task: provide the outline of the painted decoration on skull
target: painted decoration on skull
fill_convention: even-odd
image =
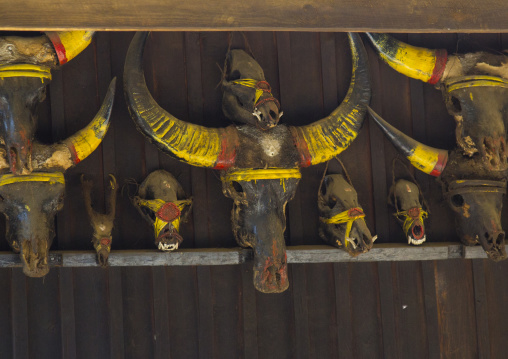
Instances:
[[[165,153],[191,165],[219,169],[225,195],[233,199],[232,228],[239,246],[254,248],[254,285],[257,290],[267,293],[284,292],[289,286],[284,235],[286,224],[285,208],[288,201],[294,196],[300,177],[300,168],[324,162],[344,151],[356,137],[363,123],[366,107],[370,99],[370,87],[366,53],[358,34],[349,34],[353,67],[350,87],[345,99],[331,114],[321,120],[306,126],[296,127],[279,124],[282,115],[281,104],[274,96],[259,64],[242,50],[231,50],[227,55],[222,88],[223,93],[222,108],[226,117],[238,124],[222,128],[209,128],[182,121],[169,114],[157,104],[148,91],[143,74],[142,64],[143,50],[149,33],[136,33],[127,54],[124,72],[124,90],[131,115],[140,130]]]
[[[497,261],[505,259],[506,255],[504,240],[505,234],[501,226],[502,198],[506,191],[507,172],[508,168],[506,149],[505,109],[508,104],[508,75],[505,55],[480,52],[464,54],[450,55],[444,50],[430,50],[407,45],[385,34],[372,34],[367,34],[382,59],[394,69],[410,77],[434,84],[440,88],[449,113],[454,117],[456,124],[456,147],[450,151],[428,147],[412,139],[391,126],[372,110],[368,109],[372,117],[398,150],[418,169],[439,179],[442,184],[444,195],[455,214],[457,231],[463,243],[470,246],[480,243],[490,259]]]
[[[377,236],[372,236],[365,221],[365,214],[358,201],[358,196],[356,191],[352,184],[341,174],[329,174],[324,177],[320,188],[318,192],[318,208],[320,217],[319,232],[320,237],[326,242],[331,245],[344,250],[354,257],[367,252],[372,248]]]
[[[132,198],[132,202],[138,210],[142,217],[153,227],[156,247],[162,251],[173,251],[178,249],[184,238],[179,234],[180,224],[184,222],[192,207],[192,198],[187,197],[182,187],[173,175],[166,171],[162,170],[157,170],[148,175],[139,187],[137,195]]]

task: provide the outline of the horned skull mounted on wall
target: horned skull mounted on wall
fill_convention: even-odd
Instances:
[[[505,234],[501,226],[502,197],[506,190],[507,171],[506,134],[505,123],[507,119],[508,97],[508,62],[505,55],[495,55],[482,52],[448,56],[446,50],[431,50],[410,46],[383,34],[368,34],[382,59],[393,68],[405,75],[438,86],[441,90],[449,113],[455,118],[457,147],[450,151],[428,147],[403,134],[391,126],[371,110],[374,119],[398,150],[404,154],[416,168],[441,180],[445,195],[451,207],[456,213],[456,227],[462,242],[468,245],[480,243],[490,259],[497,261],[506,258],[504,240]]]
[[[49,145],[40,144],[34,140],[36,128],[36,106],[45,98],[45,89],[51,78],[51,70],[73,58],[90,43],[92,33],[86,31],[52,32],[36,38],[4,37],[0,39],[0,146],[0,211],[7,217],[7,240],[15,252],[20,252],[24,274],[33,277],[43,277],[49,270],[47,258],[49,248],[54,236],[54,214],[62,208],[65,183],[63,172],[91,154],[100,143],[107,131],[114,96],[115,80],[112,81],[102,107],[89,125],[62,142]]]
[[[223,111],[228,118],[241,124],[220,128],[208,128],[184,122],[173,117],[157,104],[148,91],[142,69],[142,55],[148,33],[137,33],[128,49],[124,75],[125,94],[131,115],[142,132],[163,151],[188,164],[221,170],[221,178],[225,195],[233,199],[232,222],[236,240],[241,246],[254,248],[254,285],[260,292],[282,292],[288,288],[287,260],[283,233],[286,225],[285,205],[294,195],[300,176],[300,168],[324,162],[344,151],[356,137],[362,125],[367,105],[370,99],[370,88],[366,54],[358,34],[349,34],[353,63],[353,71],[350,88],[342,104],[327,117],[308,126],[294,127],[278,124],[281,114],[279,102],[273,96],[261,68],[254,59],[241,50],[234,50],[229,53],[223,88]]]

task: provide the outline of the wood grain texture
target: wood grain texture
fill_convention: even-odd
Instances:
[[[368,0],[349,2],[343,2],[336,0],[288,0],[275,3],[265,0],[250,3],[225,0],[211,2],[204,0],[196,0],[185,2],[174,0],[165,1],[155,0],[148,0],[141,3],[134,0],[84,1],[61,0],[49,6],[36,0],[28,0],[21,2],[9,1],[3,3],[1,9],[3,16],[1,29],[73,29],[80,28],[108,30],[156,29],[191,30],[274,30],[343,31],[347,30],[408,31],[412,30],[449,32],[458,31],[470,32],[501,31],[507,29],[506,19],[508,12],[502,1],[496,0],[456,2],[452,0],[419,2],[404,2],[393,0],[385,1],[382,7]]]

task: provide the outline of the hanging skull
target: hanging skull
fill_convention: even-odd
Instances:
[[[118,188],[116,178],[110,173],[109,190],[109,195],[106,200],[106,213],[101,213],[94,210],[92,206],[91,195],[93,184],[92,180],[85,180],[84,175],[81,176],[81,182],[82,184],[85,207],[90,220],[90,223],[94,231],[92,242],[97,254],[97,260],[100,265],[104,267],[107,266],[109,254],[111,250],[112,238],[112,231],[114,223],[116,208],[116,197]]]
[[[33,38],[28,38],[9,36],[0,38],[0,138],[5,146],[6,156],[10,166],[10,171],[15,174],[28,174],[33,170],[32,157],[32,151],[34,138],[37,127],[37,115],[36,111],[38,104],[44,100],[46,95],[46,87],[52,79],[51,70],[69,61],[87,47],[92,40],[93,32],[87,31],[73,31],[69,32],[47,32],[41,36]]]
[[[333,246],[343,249],[353,256],[368,252],[372,247],[378,236],[372,236],[368,228],[364,219],[365,215],[361,207],[358,202],[358,196],[356,191],[352,185],[340,174],[331,174],[324,177],[323,183],[318,195],[318,206],[320,218],[319,231],[320,237],[326,242]]]
[[[480,243],[491,260],[499,261],[506,258],[504,243],[505,234],[501,226],[502,197],[506,190],[507,169],[506,136],[505,122],[508,103],[508,84],[507,59],[505,55],[496,55],[483,52],[448,56],[445,50],[431,50],[412,47],[383,34],[368,34],[383,60],[398,71],[410,77],[434,84],[440,87],[449,113],[455,118],[457,147],[449,152],[445,150],[431,148],[415,141],[394,128],[371,110],[372,116],[398,150],[404,154],[415,167],[428,174],[438,177],[443,184],[444,194],[455,213],[457,231],[463,243],[470,245]]]
[[[163,170],[158,170],[151,173],[141,184],[138,191],[138,195],[133,198],[133,203],[139,211],[143,218],[152,225],[154,229],[155,243],[158,249],[162,251],[172,251],[177,249],[183,240],[179,232],[179,227],[182,220],[189,213],[192,203],[192,199],[188,198],[180,184],[171,174]]]
[[[6,216],[7,226],[7,240],[15,252],[19,252],[23,263],[23,270],[26,275],[32,277],[41,277],[47,274],[49,270],[47,259],[49,249],[55,234],[54,229],[54,215],[62,208],[65,183],[63,172],[83,160],[94,151],[101,142],[106,133],[110,123],[109,119],[114,99],[115,79],[110,84],[108,92],[102,106],[96,116],[86,127],[62,142],[50,145],[45,145],[35,142],[33,146],[32,159],[33,173],[26,175],[18,175],[9,173],[10,167],[5,156],[5,148],[0,159],[0,212]]]
[[[285,219],[285,204],[293,197],[300,176],[300,168],[324,162],[346,149],[356,137],[363,123],[363,119],[370,96],[370,89],[366,54],[358,34],[349,34],[353,63],[353,73],[349,92],[341,105],[325,118],[307,126],[297,127],[277,125],[281,115],[279,103],[274,97],[261,69],[255,60],[242,51],[236,50],[229,52],[223,85],[223,109],[226,116],[240,125],[232,125],[225,128],[207,128],[178,120],[160,107],[151,96],[146,86],[142,68],[142,53],[148,33],[136,33],[128,51],[124,73],[125,93],[130,112],[139,129],[164,152],[188,164],[222,170],[221,177],[224,193],[235,200],[232,216],[233,228],[239,246],[254,246],[254,285],[257,290],[268,293],[285,291],[288,287],[286,255],[284,241]]]
[[[420,245],[426,241],[426,235],[424,221],[428,216],[428,212],[424,210],[420,201],[421,197],[420,190],[417,184],[404,179],[399,179],[394,183],[390,189],[389,202],[396,210],[394,214],[402,226],[405,235],[409,244]]]

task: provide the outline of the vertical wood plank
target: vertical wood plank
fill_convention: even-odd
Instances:
[[[256,291],[252,283],[253,277],[252,263],[248,262],[240,265],[242,276],[242,286],[241,291],[242,301],[241,305],[242,309],[243,331],[243,357],[246,359],[259,359],[258,351],[259,353],[258,347],[259,345],[258,336],[257,308]]]
[[[475,307],[476,327],[477,336],[478,354],[480,359],[486,359],[491,357],[490,348],[488,304],[485,279],[484,260],[480,259],[472,260]]]
[[[62,353],[65,358],[77,358],[76,345],[76,333],[75,316],[74,293],[73,268],[56,268],[55,270],[59,271],[60,306],[62,342]]]
[[[472,265],[470,260],[449,260],[436,262],[436,267],[435,274],[438,311],[441,356],[448,358],[474,358],[478,356],[477,337],[475,317],[474,295]]]
[[[108,268],[107,282],[108,284],[108,290],[109,298],[108,296],[109,326],[110,354],[111,359],[120,359],[125,357],[124,332],[122,286],[122,276],[121,274],[122,268],[118,267],[116,268]]]
[[[17,359],[26,358],[29,356],[28,323],[28,310],[26,277],[20,268],[14,268],[10,270],[11,272],[11,305],[12,327],[12,338],[13,342],[12,346],[13,352],[13,358]]]
[[[353,336],[352,323],[352,316],[353,312],[351,304],[351,297],[349,289],[351,285],[349,275],[349,263],[334,263],[334,280],[336,316],[337,336],[337,340],[338,358],[354,358]]]
[[[10,309],[12,308],[13,300],[19,300],[23,303],[26,303],[23,298],[12,298],[11,292],[12,284],[12,271],[4,267],[0,272],[0,285],[3,289],[0,294],[0,302],[4,309],[0,313],[0,337],[1,355],[11,359],[13,356],[13,337],[12,314]]]
[[[170,358],[171,348],[172,345],[169,330],[169,312],[167,296],[167,287],[166,268],[162,267],[152,267],[153,289],[153,310],[154,326],[153,330],[154,334],[154,358]]]
[[[436,283],[436,274],[435,276],[436,265],[436,261],[421,261],[423,284],[425,310],[425,314],[427,331],[427,343],[429,358],[440,358],[440,336],[439,331],[435,328],[439,328]]]
[[[48,274],[43,278],[27,278],[27,292],[28,344],[28,357],[62,357],[61,328],[60,306],[59,299],[59,282],[57,270],[50,270]]]
[[[382,323],[383,354],[385,358],[398,358],[397,346],[398,344],[398,334],[396,326],[395,309],[395,302],[394,298],[396,294],[394,286],[393,269],[394,263],[387,262],[383,263],[377,263],[379,283],[381,315]]]

